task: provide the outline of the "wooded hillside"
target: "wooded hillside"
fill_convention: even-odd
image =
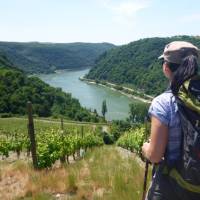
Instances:
[[[152,38],[142,39],[114,49],[109,50],[99,57],[94,68],[92,68],[86,78],[91,79],[100,80],[104,80],[115,83],[124,85],[128,85],[130,87],[139,89],[143,90],[146,94],[152,94],[156,95],[163,91],[167,86],[167,81],[162,72],[162,67],[157,58],[161,55],[166,44],[172,41],[181,40],[188,41],[196,45],[200,48],[200,37],[182,36],[174,36],[176,37],[164,38]]]
[[[88,111],[84,108],[82,108],[78,100],[71,97],[71,94],[63,92],[61,88],[54,88],[45,83],[38,78],[34,77],[27,77],[24,72],[20,71],[11,64],[5,56],[0,56],[0,115],[4,116],[13,114],[22,115],[26,115],[26,107],[27,101],[31,101],[33,105],[33,110],[35,115],[42,117],[47,117],[51,116],[58,117],[62,115],[67,119],[83,121],[98,121],[98,117]]]
[[[7,42],[0,42],[0,53],[5,54],[10,61],[17,67],[28,73],[49,73],[53,72],[57,69],[76,69],[89,67],[93,66],[96,58],[103,53],[111,48],[116,47],[112,44],[106,43],[43,43],[33,42],[29,43]]]

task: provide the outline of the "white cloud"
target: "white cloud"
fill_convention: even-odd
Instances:
[[[179,22],[185,23],[200,22],[200,14],[198,13],[199,14],[195,14],[184,16],[180,18],[179,17]]]
[[[122,2],[118,5],[114,7],[113,8],[114,11],[118,14],[126,16],[131,16],[133,15],[140,10],[144,8],[148,7],[147,1],[126,1]]]
[[[99,3],[112,12],[113,17],[113,21],[122,25],[128,26],[130,27],[131,25],[132,27],[135,22],[137,13],[141,10],[148,7],[150,4],[152,0],[98,0]]]

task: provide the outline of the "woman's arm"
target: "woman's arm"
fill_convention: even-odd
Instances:
[[[162,159],[164,155],[168,141],[168,126],[164,124],[157,118],[153,116],[151,118],[151,128],[150,141],[149,143],[145,142],[143,145],[142,150],[143,155],[151,162],[154,163],[159,163]]]

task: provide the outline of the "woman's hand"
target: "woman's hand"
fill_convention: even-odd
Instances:
[[[142,155],[147,159],[149,159],[147,155],[148,155],[148,151],[150,144],[149,142],[145,142],[142,147]]]

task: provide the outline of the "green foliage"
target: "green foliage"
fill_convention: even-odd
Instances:
[[[104,80],[118,84],[122,85],[123,84],[131,86],[133,89],[136,88],[141,90],[148,94],[152,94],[156,95],[160,93],[166,89],[167,85],[167,80],[162,73],[162,69],[161,65],[158,61],[158,56],[161,55],[166,44],[172,41],[177,40],[182,40],[191,42],[200,48],[200,37],[180,36],[174,36],[176,37],[162,38],[152,38],[142,39],[110,50],[106,52],[97,59],[95,67],[92,68],[86,78],[96,80]]]
[[[12,114],[10,113],[0,113],[0,118],[7,118],[12,116]]]
[[[46,168],[50,167],[59,159],[67,157],[74,154],[82,148],[85,149],[90,148],[94,146],[98,146],[103,145],[103,141],[102,137],[97,136],[90,132],[85,132],[83,136],[79,135],[76,128],[69,129],[63,131],[57,128],[53,128],[49,127],[50,128],[41,129],[37,130],[36,138],[37,150],[38,168]],[[10,152],[20,152],[26,150],[26,151],[30,150],[30,141],[26,132],[22,132],[18,130],[14,132],[4,131],[6,130],[0,130],[0,155],[8,157]]]
[[[105,115],[107,111],[107,106],[106,101],[105,99],[102,103],[102,114],[105,119]]]
[[[114,89],[122,91],[120,90],[123,90],[123,87],[121,86],[116,85],[115,87],[114,85]]]
[[[0,155],[8,157],[9,155],[9,151],[11,148],[10,149],[10,144],[8,140],[5,140],[7,139],[2,137],[0,143]]]
[[[107,144],[113,144],[114,143],[114,139],[113,135],[106,132],[103,132],[102,134],[104,143]]]
[[[82,148],[86,149],[94,146],[98,146],[103,144],[102,138],[100,138],[89,133],[85,136],[83,138],[80,136],[72,134],[68,135],[62,133],[58,130],[54,130],[50,131],[45,130],[45,133],[40,134],[39,138],[37,138],[38,144],[38,149],[37,153],[38,157],[38,164],[40,168],[42,168],[51,167],[55,162],[57,160],[66,156],[69,156],[75,154],[75,152]]]
[[[117,145],[127,149],[133,152],[135,152],[140,155],[141,155],[141,150],[142,146],[145,141],[146,137],[146,129],[143,127],[139,127],[141,128],[132,129],[127,132],[124,133],[123,136],[121,136],[117,142]]]
[[[116,142],[121,135],[122,134],[126,131],[130,129],[131,127],[131,125],[129,121],[118,120],[114,120],[112,123],[111,130],[111,134]]]
[[[31,73],[48,73],[53,72],[57,69],[76,69],[81,68],[90,67],[94,65],[95,59],[104,52],[109,49],[115,47],[114,45],[107,43],[68,43],[64,44],[42,43],[33,42],[29,43],[3,42],[0,42],[0,52],[3,52],[14,65],[26,72]]]
[[[141,102],[134,102],[136,103],[132,104],[129,105],[130,109],[130,116],[129,118],[130,122],[134,123],[138,122],[136,123],[144,123],[145,116],[146,118],[148,114],[148,112],[149,104]]]

